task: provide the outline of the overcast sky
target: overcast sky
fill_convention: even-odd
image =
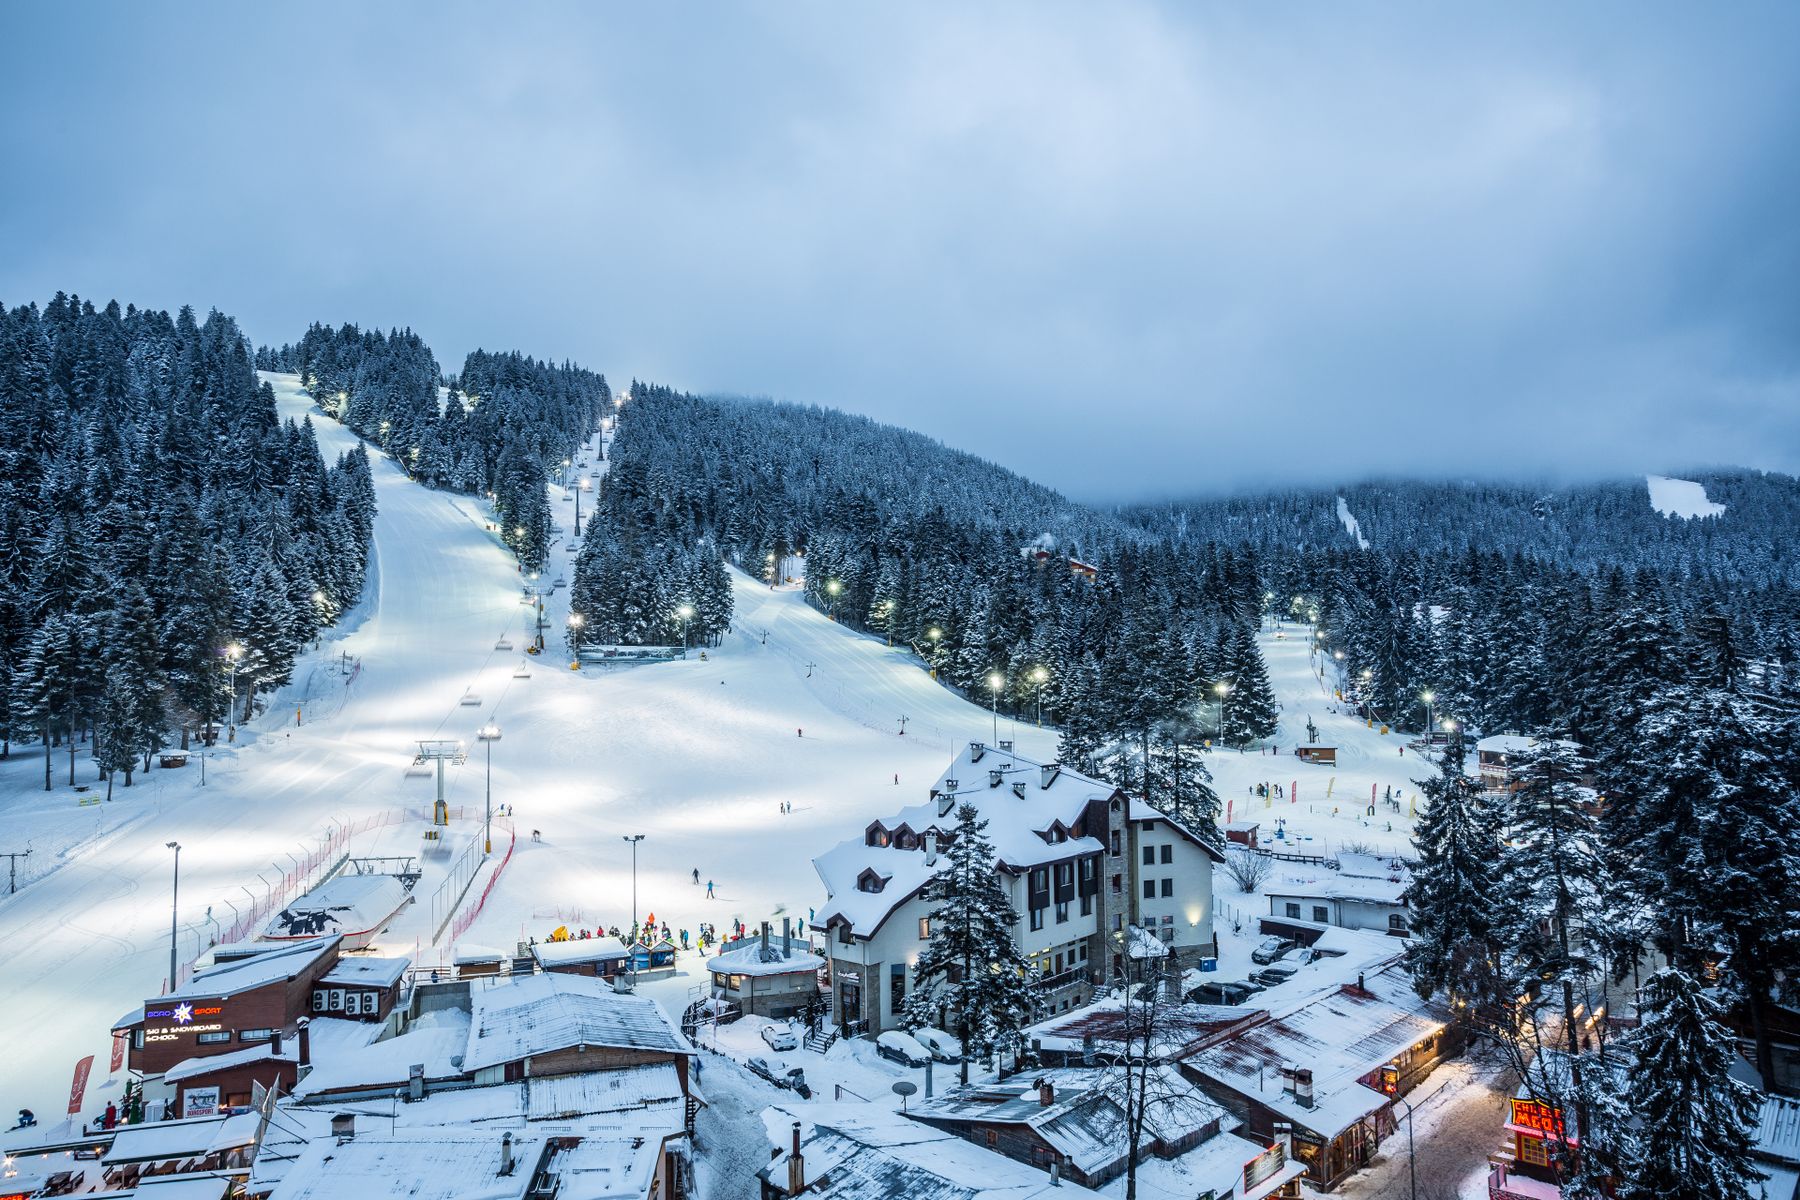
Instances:
[[[1713,463],[1800,469],[1800,5],[1544,4],[1479,18],[1468,5],[759,5],[583,6],[51,4],[0,5],[0,303],[42,300],[59,289],[163,307],[220,307],[260,341],[294,340],[312,320],[414,327],[452,371],[475,346],[577,360],[609,375],[835,406],[916,428],[1092,501],[1395,474],[1598,474]]]

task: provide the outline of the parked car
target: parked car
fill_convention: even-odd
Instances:
[[[918,1040],[901,1031],[891,1030],[879,1034],[876,1041],[877,1053],[883,1057],[910,1067],[922,1067],[932,1060],[932,1055]]]
[[[748,1069],[754,1074],[779,1087],[795,1090],[802,1098],[810,1099],[812,1094],[802,1068],[785,1068],[776,1062],[763,1056],[754,1056],[748,1060]]]
[[[913,1038],[923,1046],[936,1061],[943,1063],[957,1063],[962,1060],[964,1052],[959,1040],[942,1030],[930,1027],[923,1027],[912,1031]]]
[[[1272,987],[1286,982],[1297,974],[1297,969],[1291,966],[1279,965],[1272,965],[1252,974],[1251,978],[1267,987]]]
[[[800,1041],[798,1033],[791,1025],[779,1024],[768,1024],[759,1029],[759,1036],[771,1049],[780,1052],[791,1051],[797,1049]]]
[[[1189,990],[1184,997],[1189,1003],[1222,1006],[1235,1006],[1243,1003],[1253,994],[1252,989],[1237,983],[1222,981],[1208,981]]]
[[[1260,964],[1271,964],[1295,947],[1296,942],[1277,936],[1270,936],[1263,939],[1252,953],[1253,962]]]

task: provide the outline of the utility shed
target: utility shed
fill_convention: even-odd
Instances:
[[[743,1014],[779,1019],[799,1016],[820,999],[819,972],[825,962],[803,941],[776,939],[772,942],[765,933],[763,937],[744,941],[707,961],[707,969],[712,974],[712,996],[738,1007]]]

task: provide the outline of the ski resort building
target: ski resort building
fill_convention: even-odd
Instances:
[[[764,922],[759,937],[738,942],[707,961],[707,969],[712,975],[712,998],[734,1007],[743,1015],[781,1019],[800,1016],[820,1000],[819,973],[825,962],[807,944],[785,934],[771,942],[768,923]]]
[[[828,897],[816,921],[827,933],[834,1020],[847,1034],[875,1034],[897,1027],[920,952],[931,937],[929,884],[954,833],[960,806],[974,805],[996,850],[995,870],[1017,916],[1014,943],[1042,972],[1048,1015],[1081,1005],[1107,980],[1126,976],[1131,928],[1140,929],[1161,943],[1175,966],[1214,952],[1212,870],[1223,858],[1221,847],[1110,784],[1022,756],[1005,740],[996,748],[972,741],[931,788],[927,802],[868,824],[862,837],[844,842],[814,861]]]
[[[1402,861],[1374,855],[1344,853],[1339,856],[1337,869],[1319,867],[1300,874],[1292,872],[1265,885],[1271,917],[1377,932],[1397,937],[1410,936],[1411,918],[1404,898],[1411,881],[1410,872]]]

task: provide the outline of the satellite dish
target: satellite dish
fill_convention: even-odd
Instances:
[[[892,1091],[904,1098],[917,1093],[919,1085],[907,1080],[902,1080],[892,1084]]]

